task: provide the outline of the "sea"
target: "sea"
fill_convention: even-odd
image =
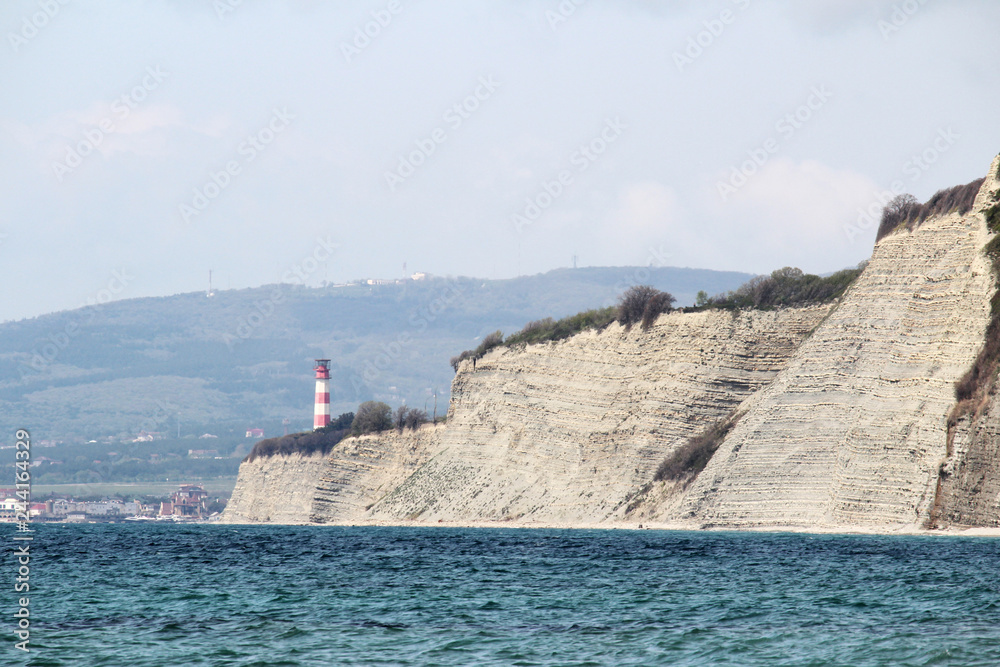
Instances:
[[[5,531],[2,665],[144,666],[455,665],[593,666],[604,665],[714,665],[765,666],[1000,665],[1000,539],[933,536],[877,536],[635,530],[572,530],[480,528],[166,525],[156,524],[36,525],[30,546],[29,653],[15,648],[16,617],[14,530]]]

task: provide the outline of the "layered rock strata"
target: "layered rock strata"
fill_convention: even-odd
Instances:
[[[295,524],[308,523],[320,477],[327,465],[326,457],[320,453],[305,456],[297,453],[258,458],[241,463],[237,482],[223,516],[223,521],[229,523],[266,523]]]
[[[987,378],[986,393],[981,400],[971,399],[967,414],[956,420],[949,432],[948,455],[941,466],[935,505],[932,512],[931,524],[936,527],[961,526],[977,526],[1000,527],[1000,391],[995,378]],[[990,207],[1000,205],[1000,155],[991,167],[990,174],[976,201],[976,210],[984,212]]]
[[[284,522],[445,521],[485,520],[592,523],[622,515],[635,490],[649,480],[662,458],[698,430],[718,420],[775,377],[801,343],[832,309],[831,305],[763,312],[727,312],[673,313],[661,316],[649,331],[612,324],[602,332],[590,331],[561,342],[493,351],[474,365],[466,361],[455,378],[447,425],[345,440],[327,456],[320,470],[301,471],[302,478],[288,481],[290,487],[314,485],[310,501],[289,505],[282,515]],[[260,476],[300,475],[295,466],[276,457],[270,470],[264,459],[244,464],[226,521],[257,521],[279,516],[268,501],[255,511],[250,497],[266,489]]]
[[[913,231],[902,230],[880,240],[867,267],[832,314],[802,346],[775,381],[741,407],[747,412],[686,494],[678,517],[698,525],[737,527],[919,527],[929,519],[935,499],[939,469],[947,453],[947,419],[955,400],[954,385],[974,360],[983,342],[995,285],[990,263],[982,251],[990,237],[981,210],[984,199],[996,186],[994,177],[985,181],[972,212],[933,217]]]

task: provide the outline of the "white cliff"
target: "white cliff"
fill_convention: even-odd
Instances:
[[[345,440],[321,461],[278,457],[245,463],[226,520],[340,523],[504,523],[508,525],[595,525],[626,522],[692,527],[888,531],[918,529],[928,524],[993,525],[1000,523],[1000,400],[994,395],[948,434],[948,417],[955,403],[954,384],[970,366],[982,345],[997,282],[983,248],[991,238],[982,211],[1000,186],[995,161],[971,211],[939,215],[879,240],[867,267],[838,303],[769,311],[669,313],[646,331],[613,325],[552,343],[494,350],[476,363],[464,362],[455,378],[447,425]],[[688,439],[733,413],[741,417],[703,471],[691,481],[652,482],[656,466]]]

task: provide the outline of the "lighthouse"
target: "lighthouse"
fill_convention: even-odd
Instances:
[[[314,418],[314,430],[319,429],[326,426],[330,421],[329,388],[329,369],[330,359],[316,359],[315,373],[316,381]]]

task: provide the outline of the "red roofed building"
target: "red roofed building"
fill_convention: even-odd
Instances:
[[[205,500],[207,493],[201,485],[182,485],[179,490],[173,493],[171,497],[172,509],[172,513],[176,516],[187,516],[202,517],[205,513]]]

